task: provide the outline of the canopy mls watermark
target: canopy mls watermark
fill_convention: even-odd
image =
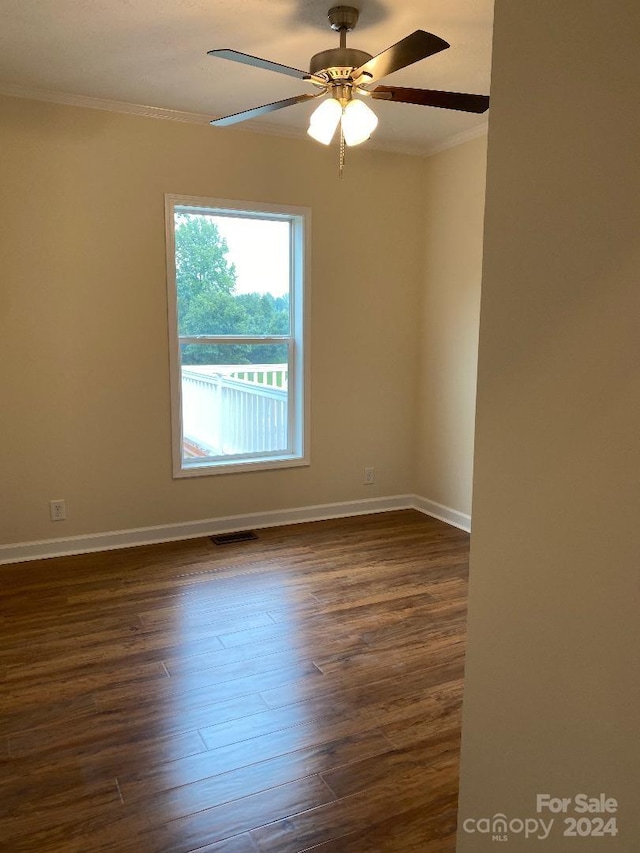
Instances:
[[[536,797],[535,811],[537,816],[519,817],[509,817],[504,813],[497,813],[490,817],[469,817],[462,820],[461,826],[464,833],[489,836],[493,842],[507,842],[514,836],[541,841],[545,841],[553,836],[581,838],[598,838],[615,837],[618,833],[617,815],[618,809],[618,800],[603,793],[596,795],[581,793],[570,796],[556,796],[546,793],[538,793]]]

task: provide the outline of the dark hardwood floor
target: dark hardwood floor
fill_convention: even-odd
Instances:
[[[219,547],[204,539],[0,567],[2,598],[0,614],[0,849],[17,853],[165,853],[294,853],[311,850],[321,853],[454,853],[467,586],[468,535],[411,510],[258,531],[259,540]]]

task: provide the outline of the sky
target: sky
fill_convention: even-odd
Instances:
[[[229,250],[227,257],[235,265],[237,274],[236,293],[244,293],[253,292],[264,293],[268,292],[275,296],[281,296],[289,291],[289,223],[283,221],[223,216],[212,217],[227,242]]]

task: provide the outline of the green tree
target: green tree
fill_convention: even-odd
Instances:
[[[176,280],[179,318],[180,322],[188,316],[193,300],[198,298],[206,300],[220,295],[233,293],[236,282],[236,273],[234,265],[227,260],[228,246],[211,217],[203,215],[178,214],[176,217],[175,234]]]
[[[239,295],[235,297],[245,310],[246,319],[243,330],[243,334],[266,335],[288,335],[290,330],[289,303],[288,293],[285,297],[275,297],[271,294],[248,293]],[[258,348],[251,348],[247,355],[248,360],[253,363],[280,363],[286,360],[286,352],[281,344],[262,345]]]
[[[236,269],[227,257],[228,246],[212,218],[204,215],[179,214],[176,218],[175,234],[176,274],[179,334],[184,335],[281,335],[289,333],[289,295],[283,297],[256,293],[236,294]],[[286,359],[286,352],[282,345],[254,346],[239,344],[206,346],[185,344],[182,354],[183,364],[250,363],[278,363]]]

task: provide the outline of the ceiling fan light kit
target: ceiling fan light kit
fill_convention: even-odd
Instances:
[[[323,101],[311,115],[308,133],[314,139],[326,145],[330,144],[340,123],[346,146],[352,146],[360,144],[368,139],[378,123],[378,119],[374,112],[362,101],[338,95],[334,95],[330,100]]]
[[[483,114],[489,107],[489,96],[431,90],[381,86],[371,89],[369,85],[394,72],[448,48],[449,44],[437,36],[422,30],[417,30],[376,56],[346,46],[346,35],[357,25],[359,10],[349,6],[336,6],[329,10],[328,17],[331,28],[340,34],[340,46],[317,53],[311,58],[308,72],[230,49],[209,50],[209,55],[273,71],[307,81],[321,91],[313,94],[303,94],[211,120],[213,126],[226,126],[312,99],[330,97],[322,101],[311,116],[308,134],[315,140],[328,146],[340,126],[340,176],[343,171],[345,146],[358,145],[370,138],[378,123],[378,117],[361,98],[379,99]]]

